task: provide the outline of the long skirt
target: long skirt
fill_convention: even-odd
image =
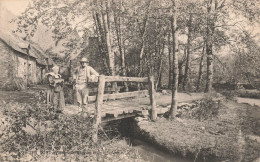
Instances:
[[[65,106],[65,103],[64,94],[63,90],[59,91],[60,92],[55,92],[53,88],[49,88],[47,91],[47,105],[49,105],[55,109],[56,110],[60,110],[62,111]]]

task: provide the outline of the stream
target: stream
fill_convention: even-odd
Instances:
[[[162,151],[154,146],[146,142],[142,141],[138,139],[134,139],[132,142],[132,147],[138,150],[138,151],[140,155],[145,161],[154,162],[193,162],[192,160],[177,156],[169,154],[170,153],[164,153],[166,152]]]
[[[118,132],[116,133],[110,134],[110,136],[119,136],[125,140],[126,140],[129,145],[137,150],[142,158],[146,161],[151,162],[191,162],[195,161],[184,157],[182,157],[179,155],[174,155],[162,150],[154,145],[137,138],[135,138],[134,129],[134,118],[126,118],[119,120],[110,122],[105,125],[104,129],[110,130],[111,133],[112,132]],[[118,130],[111,130],[112,128],[113,129],[115,128]]]
[[[239,97],[237,97],[235,98],[238,103],[246,103],[252,106],[256,106],[255,105],[260,107],[260,99],[245,98]]]
[[[137,150],[140,155],[145,161],[152,162],[192,162],[195,160],[188,158],[182,157],[179,155],[174,155],[163,150],[162,150],[154,145],[138,138],[135,138],[134,127],[134,118],[126,118],[120,120],[114,121],[107,123],[107,126],[111,128],[116,128],[117,130],[111,132],[116,132],[118,133],[112,135],[115,136],[119,136],[126,140],[129,144],[131,146]],[[236,101],[239,103],[246,103],[252,105],[252,106],[256,105],[260,107],[260,100],[258,99],[252,99],[248,98],[236,97]]]

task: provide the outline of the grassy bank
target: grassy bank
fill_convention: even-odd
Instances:
[[[172,121],[165,118],[159,118],[157,122],[143,121],[137,123],[139,128],[138,131],[139,137],[153,143],[174,154],[181,154],[182,156],[189,157],[198,161],[203,161],[203,160],[211,162],[215,160],[216,161],[226,160],[231,161],[252,161],[259,156],[260,148],[260,144],[252,139],[248,138],[248,135],[253,134],[255,129],[259,129],[254,122],[259,120],[260,117],[255,115],[259,110],[248,105],[238,104],[232,101],[226,101],[221,103],[217,114],[206,119],[200,120],[196,118],[184,116],[181,118]]]

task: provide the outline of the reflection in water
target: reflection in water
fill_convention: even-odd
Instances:
[[[184,157],[174,156],[164,152],[153,146],[149,144],[139,140],[135,139],[134,139],[132,143],[133,147],[138,150],[138,151],[143,159],[150,162],[192,162],[192,160],[183,158]]]

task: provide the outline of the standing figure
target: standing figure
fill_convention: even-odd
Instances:
[[[53,72],[47,73],[47,77],[49,85],[47,96],[47,104],[49,104],[50,102],[51,105],[57,113],[62,113],[62,111],[65,106],[64,93],[63,91],[64,81],[59,73],[59,68],[58,66],[54,66],[52,69]]]
[[[87,113],[88,115],[88,105],[87,107],[88,101],[88,96],[89,92],[88,87],[88,81],[95,78],[96,77],[100,75],[93,69],[93,68],[88,65],[89,62],[87,58],[82,58],[80,61],[80,66],[76,68],[73,77],[75,85],[75,91],[77,103],[79,107],[80,108],[82,109],[82,113]]]

